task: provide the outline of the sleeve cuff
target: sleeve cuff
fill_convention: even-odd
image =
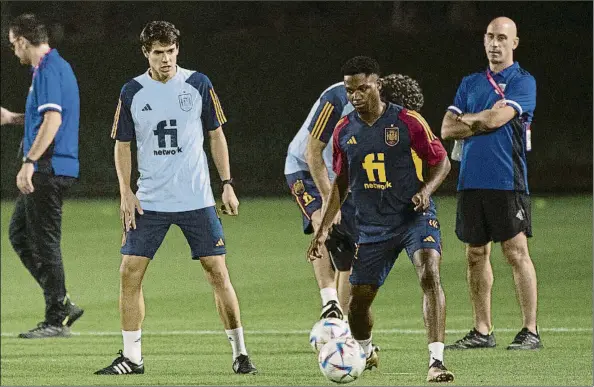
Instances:
[[[512,100],[502,100],[509,106],[510,106],[515,109],[518,113],[518,115],[522,115],[523,114],[523,110],[520,104]]]
[[[62,112],[62,108],[60,105],[52,103],[46,103],[48,104],[44,104],[38,107],[38,112],[41,113],[50,110],[61,112]]]
[[[453,105],[451,105],[446,109],[449,111],[455,114],[461,114],[463,113],[462,110],[457,107]]]

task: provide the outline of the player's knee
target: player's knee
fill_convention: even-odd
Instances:
[[[527,247],[520,246],[516,245],[509,245],[503,248],[503,253],[508,263],[513,266],[520,266],[530,261],[531,260],[528,251]]]
[[[474,246],[468,245],[466,252],[467,261],[470,266],[478,265],[484,263],[484,261],[489,259],[489,251],[487,245],[483,246]]]
[[[25,245],[26,241],[24,239],[17,235],[9,234],[9,240],[13,249],[14,249],[16,253],[20,256],[25,249]]]
[[[11,225],[10,227],[9,225],[9,240],[14,250],[18,253],[19,253],[25,248],[27,241],[27,239],[25,233],[19,230]]]
[[[218,268],[205,272],[209,283],[215,288],[223,288],[230,285],[230,282],[227,270],[219,269]]]
[[[378,289],[378,287],[374,285],[352,285],[351,290],[351,295],[349,305],[349,311],[358,314],[366,313],[369,309],[374,299]]]
[[[208,281],[213,287],[217,288],[221,288],[230,285],[230,281],[227,268],[225,263],[224,256],[215,256],[209,257],[201,258],[201,262],[205,272]]]
[[[145,265],[140,263],[137,259],[132,259],[128,256],[124,256],[119,270],[121,279],[124,286],[130,286],[139,285],[142,280],[146,267]]]
[[[440,277],[439,270],[436,265],[425,265],[421,272],[420,278],[420,282],[422,289],[426,292],[431,292],[439,289],[440,285]]]
[[[441,258],[440,254],[436,251],[432,249],[423,249],[418,251],[419,257],[415,261],[417,264],[417,271],[422,289],[426,292],[429,291],[434,291],[440,287],[440,279],[439,266]]]

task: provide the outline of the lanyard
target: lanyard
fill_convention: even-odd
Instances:
[[[503,91],[495,81],[489,72],[489,70],[487,70],[486,73],[487,78],[490,83],[495,90],[495,91],[501,98],[505,98],[504,92]]]
[[[487,69],[486,74],[487,78],[490,83],[495,90],[495,91],[502,99],[506,99],[503,91],[495,81]],[[525,131],[526,149],[527,151],[531,151],[532,146],[531,145],[531,128],[530,123],[525,123],[524,125]]]

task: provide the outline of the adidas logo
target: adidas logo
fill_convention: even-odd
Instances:
[[[215,245],[217,247],[221,247],[225,245],[223,240],[224,239],[220,238]]]
[[[357,142],[354,136],[352,136],[347,142],[347,144],[353,144],[351,145],[357,144]]]
[[[141,111],[151,111],[152,109],[149,104],[146,104]]]
[[[430,235],[423,239],[424,242],[429,242],[436,243],[435,239]]]
[[[524,212],[521,208],[517,213],[516,216],[519,220],[524,220]]]

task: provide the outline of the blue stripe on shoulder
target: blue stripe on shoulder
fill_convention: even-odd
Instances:
[[[125,84],[122,89],[121,95],[122,103],[126,105],[129,108],[131,108],[133,98],[143,87],[139,82],[134,79]]]
[[[348,101],[344,84],[339,84],[325,92],[320,99],[322,101],[327,101],[331,103],[336,106],[340,106],[341,110],[348,102]]]
[[[194,72],[191,76],[187,78],[185,82],[189,84],[199,91],[202,91],[206,89],[210,88],[210,82],[208,78],[205,74],[198,72]]]

